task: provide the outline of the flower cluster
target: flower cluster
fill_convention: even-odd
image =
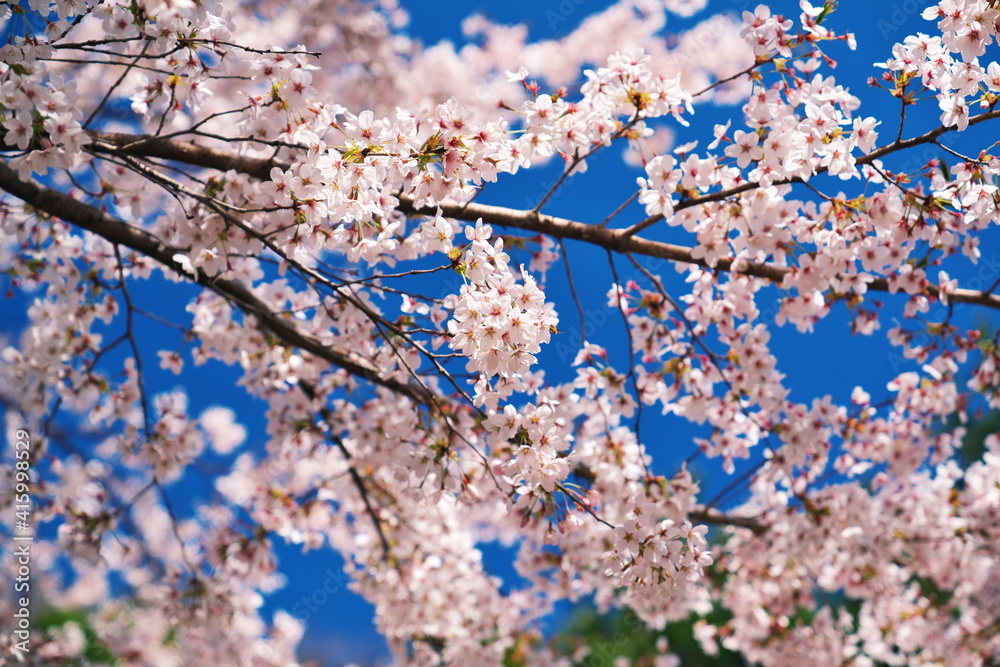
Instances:
[[[323,596],[349,588],[368,600],[398,664],[571,664],[588,656],[549,644],[541,629],[558,601],[592,599],[601,610],[624,607],[652,628],[690,617],[706,654],[726,648],[760,664],[984,664],[1000,656],[996,625],[1000,595],[1000,438],[970,447],[976,410],[1000,406],[999,341],[967,323],[965,307],[999,308],[995,264],[980,242],[1000,220],[1000,157],[945,147],[940,137],[1000,118],[1000,63],[990,62],[1000,11],[988,0],[943,0],[922,13],[934,33],[906,36],[887,52],[872,90],[902,106],[887,120],[864,113],[825,49],[855,38],[832,28],[833,2],[798,1],[798,18],[765,8],[703,20],[681,35],[667,33],[668,13],[694,15],[704,0],[621,0],[583,19],[564,37],[529,42],[526,29],[472,16],[462,27],[475,44],[423,46],[401,31],[407,17],[394,0],[235,4],[231,2],[34,0],[18,8],[0,58],[0,113],[7,166],[0,164],[0,268],[10,289],[25,295],[27,327],[0,349],[0,395],[7,431],[30,428],[39,536],[36,543],[42,595],[57,608],[86,608],[103,648],[128,664],[295,664],[306,617],[328,613],[313,595],[287,612],[265,613],[265,597],[283,584],[280,543],[340,552],[345,568],[325,573]],[[893,371],[873,385],[803,394],[789,379],[788,342],[838,325],[867,339],[884,330]],[[553,197],[612,146],[626,148],[626,166],[639,168],[635,197],[581,222],[548,215]],[[266,426],[252,430],[244,412],[215,406],[200,411],[174,381],[232,366]],[[517,209],[483,203],[498,182],[559,157],[563,172]],[[69,622],[37,638],[37,656],[52,663],[84,660],[90,635]],[[732,118],[675,147],[675,133],[704,101],[733,103]],[[594,287],[600,271],[553,270],[576,255],[573,243],[596,245],[609,257],[613,284]],[[509,545],[521,585],[491,574],[482,544]],[[221,471],[204,497],[175,497],[205,470]],[[931,154],[901,165],[897,153],[923,145]],[[623,227],[636,201],[647,217]],[[0,509],[19,503],[6,483]],[[675,661],[659,641],[657,665]],[[709,547],[709,524],[719,525],[721,539]],[[175,288],[185,305],[158,292]]]
[[[454,315],[448,325],[452,346],[469,358],[468,370],[482,373],[485,377],[521,375],[527,372],[536,360],[535,355],[543,344],[549,341],[558,320],[551,304],[546,303],[544,294],[530,275],[522,272],[524,284],[517,283],[508,263],[510,258],[503,248],[503,241],[500,237],[491,243],[492,227],[479,220],[474,227],[466,227],[465,233],[469,244],[463,255],[459,269],[468,281],[462,288],[453,305]]]

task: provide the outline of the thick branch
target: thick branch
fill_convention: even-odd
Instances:
[[[597,245],[618,252],[649,256],[708,267],[703,259],[694,257],[690,247],[645,239],[636,236],[634,227],[627,230],[607,228],[534,212],[473,203],[442,203],[439,208],[446,217],[473,222],[480,218],[491,224],[517,228],[544,234],[560,239],[573,239]],[[101,143],[132,154],[167,159],[212,169],[238,171],[260,179],[268,179],[272,167],[288,168],[286,164],[267,159],[252,158],[192,143],[139,135],[96,133],[90,133],[99,142],[90,146],[97,152],[108,150]],[[718,271],[735,272],[779,282],[793,269],[770,264],[740,261],[734,270],[732,258],[720,258],[713,269]],[[954,128],[939,127],[920,136],[882,147],[857,160],[857,164],[866,164],[891,153],[927,143],[934,143],[940,136]],[[987,291],[959,289],[948,295],[950,301],[970,303],[1000,309],[1000,297]],[[708,194],[677,206],[684,207],[721,200],[759,187],[758,183],[747,183],[727,190]],[[399,210],[408,214],[435,214],[435,208],[418,209],[408,197],[401,197]],[[885,278],[877,278],[868,284],[868,290],[887,292],[890,286]],[[971,118],[970,125],[1000,117],[1000,109]],[[929,284],[924,293],[937,297],[941,294],[938,285]]]
[[[21,180],[16,172],[4,163],[0,163],[0,188],[37,209],[100,236],[111,243],[127,247],[153,259],[183,276],[192,277],[173,258],[178,251],[167,246],[150,233],[131,226],[94,207],[74,199],[63,193],[31,181]],[[216,293],[259,321],[261,326],[269,330],[285,344],[302,349],[356,376],[392,390],[425,405],[433,405],[433,395],[425,388],[387,378],[363,361],[323,345],[314,338],[299,331],[294,325],[280,317],[258,298],[241,282],[210,277],[199,269],[194,279],[198,284]]]
[[[692,510],[689,514],[689,518],[694,522],[700,522],[717,525],[731,526],[749,529],[754,533],[759,535],[767,531],[768,526],[762,523],[758,519],[751,517],[742,517],[725,514],[717,510],[707,508],[699,510]]]
[[[97,143],[88,144],[88,148],[96,152],[109,152],[108,146],[136,156],[159,158],[222,171],[232,170],[249,175],[260,180],[269,180],[272,167],[287,169],[288,165],[269,159],[254,158],[193,143],[162,138],[149,135],[137,135],[114,133],[87,132]]]
[[[417,209],[411,200],[403,197],[398,208],[405,213],[434,215],[439,207],[444,216],[471,222],[481,218],[485,223],[517,228],[549,235],[561,239],[569,238],[597,245],[614,251],[643,255],[707,267],[719,271],[739,273],[778,282],[794,269],[770,264],[741,261],[737,262],[730,258],[720,258],[715,266],[711,267],[701,258],[694,257],[692,248],[668,243],[648,240],[628,234],[627,230],[606,228],[533,212],[480,204],[443,203],[436,207]],[[1000,296],[985,292],[966,289],[958,289],[948,294],[949,301],[973,303],[1000,309]],[[888,279],[877,278],[868,284],[868,290],[889,292]],[[938,286],[931,284],[926,287],[926,293],[936,297],[941,293]]]

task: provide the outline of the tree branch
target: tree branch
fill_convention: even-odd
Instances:
[[[270,159],[254,158],[193,143],[148,135],[136,135],[116,133],[88,132],[87,134],[97,141],[86,146],[91,152],[108,153],[113,149],[123,151],[135,156],[159,158],[222,171],[233,170],[261,180],[270,180],[270,170],[275,167],[287,169],[289,165]]]
[[[742,517],[725,514],[717,510],[706,508],[707,509],[693,510],[688,515],[690,519],[694,521],[718,525],[725,525],[749,529],[753,532],[758,535],[762,534],[768,530],[768,526],[762,523],[758,519],[751,517]]]
[[[546,234],[558,239],[573,239],[597,245],[613,251],[642,255],[702,266],[718,271],[740,273],[779,283],[793,268],[764,263],[741,261],[737,264],[732,258],[721,257],[712,268],[703,259],[693,257],[691,247],[650,240],[635,236],[638,226],[648,227],[663,218],[654,216],[626,229],[612,229],[534,212],[473,203],[442,203],[439,208],[446,217],[473,222],[480,218],[487,223]],[[98,141],[87,148],[95,152],[110,152],[111,148],[137,155],[166,159],[223,171],[233,170],[264,180],[269,178],[270,170],[275,167],[287,169],[289,165],[271,159],[253,158],[192,143],[143,135],[115,134],[91,132],[91,136]],[[868,164],[889,154],[923,144],[936,143],[937,138],[955,128],[940,126],[920,136],[886,145],[856,160],[858,165]],[[1000,297],[987,291],[957,289],[947,297],[953,302],[964,302],[1000,309]],[[721,200],[758,188],[758,183],[746,183],[738,186],[679,203],[675,210]],[[437,207],[417,208],[410,197],[400,197],[399,210],[404,213],[434,215]],[[969,126],[1000,117],[1000,108],[978,115],[970,120]],[[885,278],[877,278],[868,284],[868,290],[889,292],[889,284]],[[937,285],[928,284],[924,293],[938,298],[941,292]],[[796,178],[774,184],[799,182]],[[817,173],[824,173],[827,168],[820,168]]]
[[[480,218],[486,223],[537,232],[561,239],[574,239],[623,253],[631,253],[697,265],[719,271],[743,274],[779,282],[794,269],[765,263],[750,262],[724,257],[719,259],[714,267],[709,266],[704,259],[693,257],[693,248],[631,236],[623,229],[612,229],[532,212],[480,204],[441,203],[437,207],[417,208],[410,199],[402,197],[398,208],[405,213],[433,215],[439,208],[443,216],[472,222]],[[1000,310],[1000,296],[977,290],[957,289],[946,296],[950,301],[972,303]],[[868,290],[890,292],[888,279],[877,278],[867,284]],[[924,292],[938,298],[940,290],[937,285],[928,284]]]
[[[37,209],[97,235],[112,243],[127,247],[153,259],[182,276],[193,278],[173,257],[179,250],[166,246],[160,239],[145,231],[131,226],[90,205],[74,199],[61,192],[34,182],[20,179],[17,172],[4,163],[0,163],[0,188]],[[382,376],[379,371],[362,360],[353,358],[348,354],[329,348],[277,315],[241,282],[211,277],[196,268],[195,282],[221,296],[244,312],[257,318],[261,326],[269,330],[285,344],[302,349],[354,375],[408,397],[421,404],[433,407],[435,396],[424,387]]]

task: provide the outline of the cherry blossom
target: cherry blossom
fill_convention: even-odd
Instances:
[[[965,322],[966,312],[1000,308],[988,234],[1000,218],[994,136],[1000,65],[992,61],[1000,12],[987,0],[944,0],[922,11],[926,31],[873,49],[872,88],[894,111],[870,116],[854,74],[833,69],[838,52],[856,45],[829,1],[703,17],[705,1],[614,1],[559,38],[529,41],[527,29],[472,16],[462,26],[471,43],[424,45],[406,34],[407,13],[393,1],[241,5],[233,2],[32,0],[21,6],[0,57],[0,111],[5,157],[0,167],[0,270],[25,306],[26,326],[0,345],[0,392],[8,441],[22,428],[33,435],[32,501],[40,595],[56,609],[88,608],[87,629],[71,622],[37,633],[30,650],[49,665],[78,662],[93,632],[107,651],[129,664],[299,664],[298,645],[310,627],[300,610],[264,611],[288,575],[276,545],[341,553],[343,582],[370,602],[396,664],[573,664],[544,631],[558,602],[592,599],[599,609],[627,608],[651,628],[688,618],[705,653],[725,648],[763,665],[991,664],[1000,654],[996,625],[1000,608],[1000,439],[991,434],[975,459],[962,449],[973,418],[1000,405],[999,341]],[[877,383],[808,396],[793,384],[785,340],[809,346],[816,328],[841,327],[893,347],[893,372]],[[196,405],[179,382],[220,365],[232,368],[260,415],[230,405],[220,389],[212,405]],[[571,181],[600,160],[617,165],[634,194],[610,207]],[[484,544],[509,545],[520,582],[503,581],[484,564]],[[594,205],[585,221],[556,217],[552,198],[568,191]],[[597,290],[577,290],[593,256],[607,257],[612,280]],[[508,207],[490,203],[498,182],[536,183]],[[214,469],[209,496],[181,501],[182,483]],[[647,426],[652,412],[698,433],[688,441]],[[13,482],[0,486],[0,505],[12,516],[18,493]],[[700,113],[715,102],[729,120],[704,126]],[[3,659],[25,658],[5,633],[0,642]],[[670,34],[671,15],[689,17],[691,30]],[[144,336],[148,326],[168,332],[170,345]],[[677,663],[663,640],[655,664]],[[0,610],[9,619],[16,602],[5,593]]]

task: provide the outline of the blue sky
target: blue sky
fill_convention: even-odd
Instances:
[[[793,391],[792,399],[805,402],[828,393],[837,401],[845,404],[854,385],[865,385],[876,399],[891,374],[909,367],[887,343],[884,333],[891,321],[883,317],[883,329],[870,337],[850,337],[846,309],[841,305],[808,336],[791,329],[774,327],[772,348],[778,352],[780,369]],[[918,17],[926,2],[900,1],[891,3],[845,2],[829,21],[837,30],[855,30],[859,47],[853,54],[842,44],[830,46],[830,54],[841,62],[834,75],[863,100],[862,115],[897,117],[898,108],[887,93],[867,88],[865,78],[879,73],[871,62],[886,59],[891,43],[917,31],[932,32],[933,26]],[[429,44],[445,38],[461,42],[460,23],[466,16],[477,11],[505,23],[528,22],[533,38],[563,35],[585,16],[607,5],[589,0],[509,1],[502,3],[419,2],[404,0],[401,4],[412,13],[408,32]],[[148,342],[146,365],[150,385],[159,391],[183,384],[189,396],[193,416],[214,403],[232,407],[251,433],[246,447],[260,453],[266,440],[262,406],[234,385],[240,374],[215,362],[196,369],[188,360],[182,378],[157,369],[155,350],[184,348],[176,333],[139,318],[139,338]],[[337,583],[334,591],[309,618],[310,626],[303,644],[303,657],[320,657],[329,665],[351,660],[366,661],[387,655],[385,644],[374,630],[372,607]],[[592,162],[590,172],[570,179],[565,190],[548,204],[545,212],[583,221],[602,218],[635,190],[637,171],[610,154]],[[342,559],[326,550],[303,555],[295,548],[279,547],[280,570],[289,574],[288,586],[268,597],[267,610],[293,609],[342,567]],[[676,419],[665,419],[647,409],[642,426],[643,440],[657,461],[656,471],[668,473],[693,451],[691,438],[704,432]],[[586,307],[601,310],[612,279],[604,251],[572,242],[567,247],[574,267],[587,267],[573,274]],[[190,320],[183,308],[196,290],[173,284],[136,285],[132,293],[139,304],[155,305],[162,316],[186,325]],[[527,171],[490,186],[479,202],[516,205],[559,172],[553,168]],[[739,117],[739,107],[698,108],[689,131],[678,127],[678,144],[700,137],[704,146],[714,123]],[[623,372],[627,367],[623,330],[617,312],[612,312],[607,323],[590,337],[608,346],[612,362]],[[577,317],[568,292],[561,263],[549,272],[548,292],[559,308],[565,330],[576,326]],[[212,497],[211,475],[195,473],[168,490],[175,502],[194,503]],[[10,333],[23,326],[22,299],[0,301],[0,329]],[[728,482],[714,463],[696,467],[709,496]],[[560,380],[572,377],[551,348],[540,357],[550,379]],[[486,564],[508,580],[512,574],[503,549],[486,548]],[[972,306],[956,310],[957,321],[968,324],[994,319]],[[752,9],[755,4],[746,0],[711,2],[707,12]],[[912,135],[935,124],[936,114],[914,118],[907,133]],[[683,283],[669,270],[663,272],[674,294],[681,294]],[[772,7],[797,16],[797,2],[775,2]],[[624,213],[619,224],[645,217],[637,206]],[[671,18],[668,29],[680,32],[694,22]],[[633,273],[626,260],[620,257],[616,264],[621,277]],[[667,232],[657,232],[662,239],[690,243]],[[985,239],[984,260],[995,261]],[[737,462],[737,474],[753,463]],[[890,308],[902,300],[886,297]],[[1000,267],[992,266],[992,277],[1000,276]],[[733,63],[734,72],[747,64]],[[846,190],[858,187],[849,181]]]

